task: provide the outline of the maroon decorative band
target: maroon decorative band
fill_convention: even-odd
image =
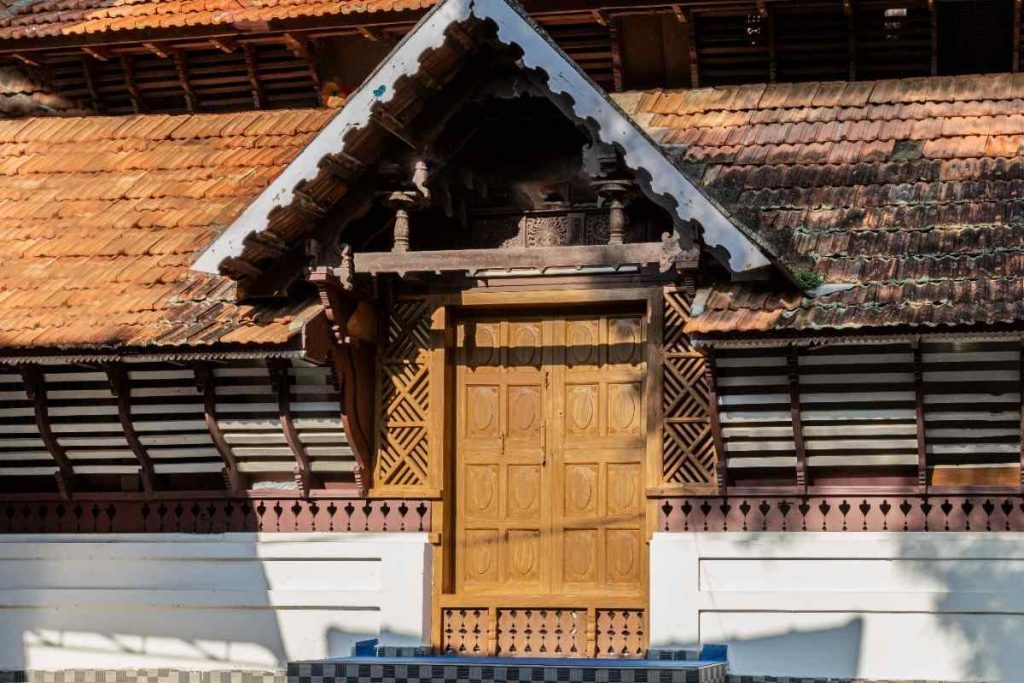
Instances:
[[[770,531],[776,532],[833,531],[1024,531],[1024,496],[1005,495],[929,496],[763,497],[705,497],[664,499],[659,506],[658,531],[681,532]]]
[[[11,501],[0,503],[0,533],[117,533],[150,532],[215,533],[244,531],[257,532],[424,532],[430,530],[430,502],[417,500],[369,500],[348,498],[282,499],[198,499],[138,500]]]

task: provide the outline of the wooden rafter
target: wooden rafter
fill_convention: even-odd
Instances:
[[[255,50],[250,44],[245,44],[243,48],[248,80],[251,88],[254,108],[258,110],[264,108],[265,102],[262,86],[259,80],[256,62]]]
[[[124,76],[125,85],[132,103],[133,109],[135,113],[141,113],[143,110],[141,94],[135,79],[135,73],[133,61],[130,55],[125,54],[121,56],[121,60]]]
[[[36,366],[25,366],[21,371],[27,395],[33,406],[36,427],[45,446],[57,465],[58,469],[56,473],[58,488],[62,496],[66,499],[70,499],[74,493],[75,475],[72,464],[64,449],[60,444],[53,431],[50,423],[47,399],[47,392],[43,372]]]
[[[273,388],[277,395],[278,405],[279,421],[287,443],[296,461],[295,474],[297,483],[304,496],[308,494],[313,485],[313,479],[310,460],[305,448],[300,439],[294,423],[291,407],[291,387],[292,381],[289,372],[290,365],[287,361],[275,360],[268,364]]]
[[[133,424],[131,412],[131,386],[128,374],[123,365],[109,365],[106,370],[111,390],[118,402],[118,418],[130,449],[138,461],[140,478],[145,492],[151,493],[156,489],[154,466],[147,450],[140,440]]]
[[[200,363],[195,366],[194,370],[197,387],[203,397],[204,405],[204,419],[212,440],[225,465],[224,473],[227,486],[231,492],[239,492],[245,488],[235,455],[231,447],[227,442],[217,419],[215,377],[212,366],[208,363]]]

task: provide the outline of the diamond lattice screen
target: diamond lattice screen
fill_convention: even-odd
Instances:
[[[709,416],[709,390],[704,357],[693,347],[684,331],[685,324],[689,320],[692,295],[684,288],[667,288],[664,298],[663,343],[664,354],[663,377],[663,456],[662,471],[663,483],[667,485],[712,485],[715,481],[716,454]]]
[[[377,487],[416,487],[430,485],[430,455],[428,421],[430,406],[429,350],[430,340],[430,309],[423,300],[396,301],[389,311],[378,361],[378,438],[374,480]]]

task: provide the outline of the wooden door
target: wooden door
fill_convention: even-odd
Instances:
[[[537,318],[472,319],[459,323],[456,416],[456,593],[491,606],[571,604],[585,609],[592,603],[613,604],[617,598],[640,598],[646,594],[647,571],[642,477],[646,435],[644,402],[645,376],[645,324],[642,314],[624,314]]]

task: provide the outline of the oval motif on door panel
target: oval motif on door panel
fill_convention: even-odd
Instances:
[[[516,324],[512,333],[510,354],[511,354],[511,366],[540,366],[540,361],[539,357],[541,344],[539,324],[524,324]]]
[[[509,575],[514,580],[527,580],[536,579],[538,572],[538,534],[534,531],[509,531]]]
[[[492,324],[482,324],[476,323],[474,327],[473,338],[473,347],[471,351],[471,364],[476,366],[489,365],[498,365],[498,333],[497,326]]]
[[[640,404],[639,388],[634,384],[618,384],[609,386],[609,430],[618,433],[631,433],[636,432],[639,426]]]
[[[567,345],[568,358],[570,365],[593,364],[597,362],[596,354],[598,340],[596,330],[596,324],[590,321],[568,322]]]
[[[479,538],[476,543],[471,541],[476,539],[469,538],[471,542],[467,544],[468,564],[468,571],[471,578],[481,579],[490,577],[495,574],[495,544],[488,539]]]
[[[470,512],[481,513],[489,511],[495,503],[497,496],[497,482],[498,476],[495,466],[476,466],[467,468],[467,485],[468,505]]]
[[[578,385],[569,388],[568,395],[568,409],[567,414],[569,430],[574,433],[582,433],[593,430],[595,426],[595,418],[597,411],[597,387],[592,385]]]
[[[629,530],[608,530],[606,551],[607,557],[607,575],[609,580],[618,583],[637,582],[640,575],[640,559],[638,550],[637,531]]]
[[[640,322],[638,318],[621,318],[610,321],[610,345],[609,354],[611,363],[635,363],[640,358],[641,338]]]
[[[469,416],[468,424],[470,436],[489,436],[497,433],[498,425],[498,388],[493,386],[471,386],[468,390],[467,409]]]
[[[564,539],[564,572],[566,581],[575,583],[592,582],[596,580],[596,530],[570,530],[565,532]]]
[[[639,493],[637,465],[615,465],[609,464],[607,473],[608,481],[608,514],[624,514],[639,511]]]
[[[510,387],[511,419],[512,432],[525,433],[533,432],[537,430],[540,417],[540,388],[533,386]]]
[[[566,486],[566,514],[576,516],[589,511],[594,511],[596,505],[597,473],[593,465],[568,465],[565,470]]]
[[[539,509],[540,495],[539,473],[537,467],[532,465],[510,466],[508,472],[509,499],[514,509],[512,512],[519,515],[534,513]]]

